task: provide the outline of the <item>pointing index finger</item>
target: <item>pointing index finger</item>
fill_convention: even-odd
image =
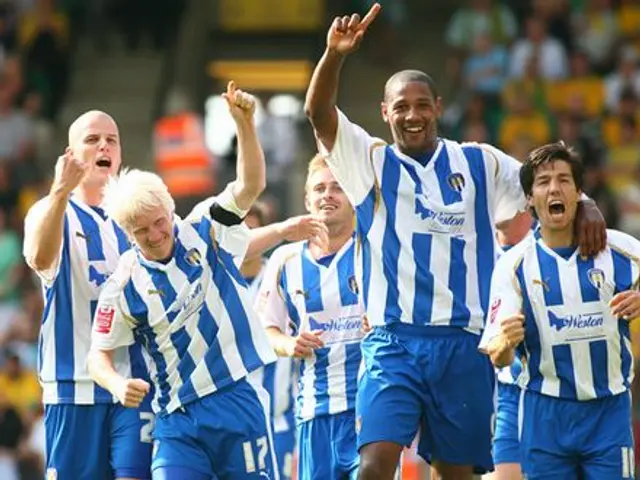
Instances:
[[[375,3],[370,9],[362,20],[360,24],[361,29],[366,30],[376,17],[381,9],[381,5],[379,3]]]

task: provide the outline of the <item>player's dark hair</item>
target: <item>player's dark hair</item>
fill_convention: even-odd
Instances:
[[[438,98],[438,91],[434,80],[427,74],[418,70],[402,70],[392,75],[386,82],[384,90],[384,100],[387,101],[392,87],[397,83],[405,84],[411,82],[418,82],[425,83],[428,87],[434,99]]]
[[[554,143],[546,144],[531,151],[525,160],[522,164],[519,174],[521,186],[524,192],[527,197],[531,196],[536,173],[540,166],[556,161],[566,161],[570,166],[574,182],[577,188],[581,191],[583,186],[584,166],[577,152],[562,141]]]

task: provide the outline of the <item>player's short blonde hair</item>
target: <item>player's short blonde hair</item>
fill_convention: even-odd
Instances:
[[[154,173],[135,169],[123,169],[118,175],[112,177],[105,187],[104,208],[107,215],[120,225],[129,236],[133,236],[133,231],[137,217],[143,214],[161,206],[171,215],[175,209],[175,203],[162,179]]]
[[[329,168],[328,164],[324,156],[318,153],[311,159],[308,165],[307,177],[305,184],[305,189],[308,187],[311,176],[316,172],[324,168]]]

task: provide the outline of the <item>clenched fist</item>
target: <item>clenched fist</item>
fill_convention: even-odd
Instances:
[[[514,348],[524,340],[524,316],[521,314],[517,314],[503,319],[500,323],[501,336],[509,348]]]
[[[130,408],[137,408],[141,403],[144,398],[150,391],[150,384],[142,379],[124,379],[117,387],[115,392],[113,392],[123,406]]]
[[[256,100],[254,96],[248,93],[236,88],[235,82],[229,81],[227,87],[227,91],[221,95],[226,99],[231,114],[235,121],[249,121],[253,119],[256,107]]]

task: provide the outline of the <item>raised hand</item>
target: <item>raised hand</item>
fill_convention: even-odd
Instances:
[[[75,157],[68,146],[64,154],[58,158],[55,169],[55,174],[51,190],[63,193],[68,195],[78,186],[91,167],[88,163]]]
[[[329,30],[327,37],[327,48],[343,55],[347,55],[357,49],[366,31],[378,14],[381,9],[381,5],[376,2],[361,20],[359,14],[348,15],[335,18]]]
[[[256,100],[254,96],[248,93],[236,88],[235,82],[229,80],[226,92],[222,94],[223,98],[227,101],[230,113],[236,122],[241,121],[251,121],[255,112],[256,106]]]

